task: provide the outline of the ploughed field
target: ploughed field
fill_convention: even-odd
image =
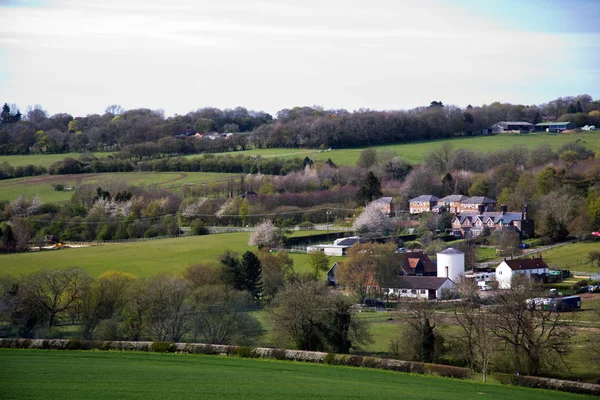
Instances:
[[[122,352],[32,350],[13,349],[0,349],[0,397],[4,399],[160,399],[198,398],[205,399],[258,399],[262,400],[301,399],[430,399],[463,400],[489,398],[539,399],[583,399],[587,396],[566,393],[478,383],[453,379],[393,372],[282,361],[249,359],[219,356]]]

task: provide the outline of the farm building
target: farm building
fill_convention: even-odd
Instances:
[[[387,293],[402,297],[413,297],[427,299],[441,299],[451,297],[451,295],[456,289],[455,285],[449,278],[430,276],[404,276],[395,283],[393,287],[387,288]]]
[[[496,269],[496,278],[500,289],[510,289],[512,280],[513,277],[519,274],[524,274],[531,279],[534,274],[541,275],[548,274],[549,270],[548,265],[545,263],[540,255],[538,258],[533,257],[529,259],[520,259],[508,260],[504,259],[498,266]]]
[[[565,130],[575,129],[575,124],[570,122],[546,122],[542,123],[535,124],[535,131],[556,132],[561,132]]]
[[[500,121],[492,126],[492,133],[517,132],[526,132],[528,133],[534,131],[534,125],[528,122],[522,121]]]
[[[344,256],[348,248],[352,247],[356,243],[361,243],[361,238],[357,236],[336,239],[333,244],[324,244],[308,246],[307,249],[307,253],[313,253],[321,251],[322,252],[329,256]]]

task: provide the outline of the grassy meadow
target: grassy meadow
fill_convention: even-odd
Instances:
[[[4,180],[0,180],[0,200],[13,200],[22,195],[30,199],[37,194],[43,202],[57,202],[70,200],[75,191],[55,191],[52,185],[57,184],[77,187],[83,184],[101,184],[102,182],[118,180],[123,181],[132,186],[149,186],[153,185],[160,187],[190,183],[195,183],[226,178],[230,176],[238,176],[238,174],[205,172],[131,172],[127,173],[108,173],[64,175],[47,175]]]
[[[474,151],[487,152],[507,149],[515,145],[524,145],[531,148],[544,144],[548,144],[555,150],[565,144],[579,139],[584,142],[587,146],[595,151],[600,149],[600,131],[572,134],[551,134],[547,133],[525,134],[517,136],[500,135],[468,137],[399,144],[384,145],[373,147],[380,151],[388,150],[396,152],[398,156],[412,163],[421,163],[424,156],[434,148],[445,142],[450,142],[455,149],[464,148]],[[272,148],[270,149],[255,149],[224,154],[260,155],[266,157],[295,158],[303,158],[307,156],[312,159],[325,161],[330,157],[336,165],[355,165],[363,148],[347,149],[333,149],[329,151],[321,151],[309,149],[287,148]]]
[[[79,267],[96,277],[107,271],[116,270],[130,273],[138,277],[149,277],[163,273],[178,274],[182,272],[186,265],[198,263],[218,263],[218,257],[227,249],[241,253],[249,250],[253,251],[257,249],[248,245],[250,232],[230,233],[133,242],[47,251],[0,255],[0,275],[15,275],[28,274],[43,269],[63,269],[71,267]],[[297,272],[305,272],[309,270],[308,254],[290,253],[294,261],[294,267]],[[332,264],[340,257],[330,257]]]
[[[237,398],[266,400],[271,399],[398,399],[448,399],[515,398],[527,400],[582,399],[589,397],[567,393],[478,383],[469,381],[375,370],[304,363],[201,355],[113,352],[0,349],[0,385],[3,399],[120,399],[124,398],[141,399],[189,398],[228,399]]]
[[[582,242],[570,244],[553,248],[542,252],[542,256],[547,264],[551,267],[556,267],[562,269],[569,269],[573,271],[600,273],[600,267],[591,263],[587,258],[588,253],[593,250],[600,250],[600,241],[596,241],[592,242]]]

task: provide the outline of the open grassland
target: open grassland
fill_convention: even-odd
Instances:
[[[125,243],[37,252],[0,255],[0,274],[14,275],[27,274],[43,269],[63,269],[71,267],[79,267],[96,277],[109,270],[117,270],[130,273],[138,277],[150,277],[162,273],[180,274],[186,265],[200,263],[218,263],[219,256],[228,249],[240,254],[248,250],[253,251],[257,248],[248,246],[249,232],[208,235]],[[294,263],[294,269],[298,272],[306,272],[310,269],[308,254],[290,253]],[[332,265],[339,257],[330,257]]]
[[[217,356],[115,352],[23,350],[0,349],[0,385],[3,399],[120,399],[125,398],[140,399],[194,398],[217,399],[336,399],[358,398],[363,399],[458,399],[462,400],[488,398],[549,399],[582,399],[587,397],[581,395],[479,383],[451,379],[374,370],[280,361],[233,358]]]
[[[455,149],[462,148],[485,153],[500,150],[504,150],[516,145],[524,145],[531,148],[544,144],[549,144],[555,151],[563,145],[580,139],[588,147],[595,151],[600,149],[600,131],[572,134],[550,134],[546,133],[526,134],[515,136],[501,135],[468,137],[436,140],[423,142],[400,144],[385,145],[373,147],[379,151],[390,150],[396,152],[398,156],[414,163],[422,163],[424,155],[445,142],[451,143]],[[264,157],[297,158],[303,158],[307,156],[312,159],[325,161],[330,157],[336,165],[355,165],[363,148],[347,149],[333,149],[329,151],[321,151],[308,149],[290,148],[271,148],[269,149],[255,149],[224,154],[260,155]]]
[[[0,200],[12,200],[24,194],[29,199],[38,194],[43,202],[69,201],[75,192],[71,191],[55,191],[52,184],[61,184],[67,186],[78,187],[84,184],[100,184],[112,181],[123,181],[132,186],[151,186],[164,187],[209,181],[226,178],[232,176],[236,176],[240,174],[202,172],[132,172],[126,173],[83,174],[69,175],[47,175],[4,180],[0,181]]]
[[[43,154],[29,155],[0,155],[0,163],[8,162],[13,167],[19,166],[32,165],[47,167],[57,161],[61,161],[68,157],[78,159],[81,157],[82,153],[66,153],[62,154],[49,154],[41,155]],[[97,152],[89,154],[99,158],[114,154],[111,152]]]
[[[595,263],[593,266],[587,258],[588,253],[593,250],[600,250],[600,241],[595,241],[574,243],[549,249],[542,252],[543,258],[550,267],[554,267],[562,269],[569,269],[573,271],[589,272],[594,273],[600,273],[600,268]]]

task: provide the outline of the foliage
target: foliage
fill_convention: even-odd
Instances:
[[[382,212],[378,205],[374,204],[369,204],[355,220],[352,227],[355,233],[365,238],[376,238],[390,235],[394,228],[390,218]]]
[[[372,171],[369,171],[366,177],[358,190],[356,197],[359,204],[367,204],[371,202],[375,199],[383,194],[381,190],[381,184],[379,180]]]
[[[282,247],[284,239],[283,234],[280,229],[274,226],[271,220],[265,220],[255,227],[250,237],[248,244],[251,246],[258,246],[260,250],[262,247],[272,248],[277,248]]]

